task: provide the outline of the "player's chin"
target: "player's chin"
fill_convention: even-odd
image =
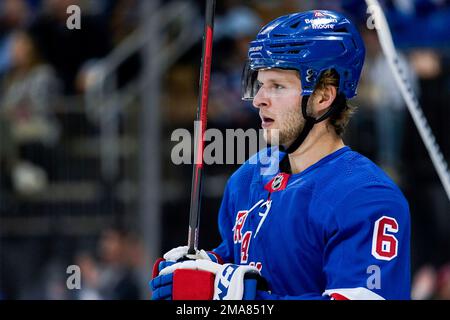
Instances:
[[[278,145],[279,143],[280,134],[280,130],[276,128],[272,128],[268,129],[264,129],[263,134],[264,132],[264,138],[267,144],[274,145]]]

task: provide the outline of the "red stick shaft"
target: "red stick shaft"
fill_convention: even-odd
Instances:
[[[213,31],[215,4],[215,0],[206,0],[205,27],[203,41],[202,63],[201,67],[200,76],[199,100],[197,110],[197,123],[200,127],[195,127],[195,160],[193,170],[191,196],[188,242],[188,253],[193,254],[198,247],[198,240],[200,217],[201,189],[202,183],[203,154],[204,148],[204,135],[207,124],[207,114],[211,66],[212,59]]]

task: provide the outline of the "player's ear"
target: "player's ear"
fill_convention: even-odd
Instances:
[[[337,96],[337,89],[335,86],[331,85],[326,85],[325,87],[319,88],[316,89],[313,94],[314,108],[314,112],[316,116],[319,116],[325,113],[331,105]]]

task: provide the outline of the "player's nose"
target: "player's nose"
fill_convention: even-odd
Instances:
[[[253,105],[254,107],[260,109],[258,108],[266,107],[270,105],[270,100],[264,92],[264,90],[259,90],[256,94],[253,100]]]

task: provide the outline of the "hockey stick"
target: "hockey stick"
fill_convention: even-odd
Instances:
[[[405,75],[406,73],[402,70],[392,38],[388,23],[380,5],[378,0],[366,0],[368,11],[375,20],[375,26],[379,39],[379,41],[390,68],[416,126],[428,152],[444,188],[448,198],[450,201],[450,174],[448,170],[448,166],[438,145],[431,129],[424,115],[421,107],[414,93],[411,85]]]
[[[207,123],[208,94],[209,90],[212,55],[213,35],[213,30],[215,6],[215,0],[206,0],[205,25],[203,40],[202,63],[200,73],[199,93],[196,119],[195,134],[195,145],[194,150],[195,159],[193,168],[189,223],[188,244],[188,254],[195,254],[198,247],[198,240],[200,217],[201,192],[203,160],[204,144],[203,138]]]

